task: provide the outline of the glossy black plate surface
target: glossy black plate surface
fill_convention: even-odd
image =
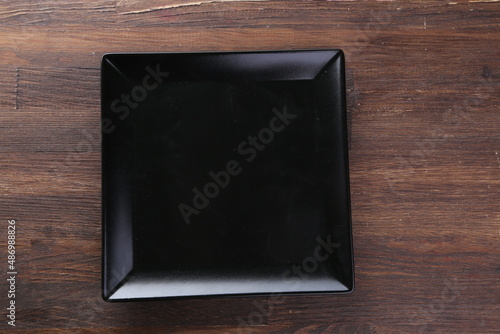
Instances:
[[[102,110],[103,296],[105,300],[118,300],[175,297],[280,293],[316,293],[349,292],[353,287],[345,99],[344,56],[339,50],[219,53],[106,54],[102,61]]]

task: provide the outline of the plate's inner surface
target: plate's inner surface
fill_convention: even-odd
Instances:
[[[103,59],[103,133],[104,298],[114,299],[245,293],[347,291],[352,287],[344,106],[340,55],[335,51],[323,51],[318,53],[287,53],[280,63],[279,53],[248,54],[192,55],[110,55]]]

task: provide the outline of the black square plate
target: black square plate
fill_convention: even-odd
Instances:
[[[344,55],[338,50],[312,51],[133,54],[106,54],[102,60],[102,178],[103,242],[103,299],[121,300],[197,296],[284,293],[327,293],[352,291],[353,284],[345,96]]]

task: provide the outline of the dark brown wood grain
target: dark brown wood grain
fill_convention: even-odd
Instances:
[[[16,219],[18,230],[17,333],[419,333],[497,333],[500,326],[500,247],[500,4],[496,1],[266,1],[108,0],[104,1],[62,0],[25,1],[5,0],[0,3],[0,275],[6,277],[6,240],[7,220]],[[131,303],[104,303],[100,298],[101,207],[100,202],[99,64],[105,52],[169,52],[194,51],[297,49],[340,48],[346,53],[347,71],[352,207],[356,276],[356,292],[346,295],[288,296],[277,302],[268,297],[194,299]],[[7,283],[0,279],[1,330],[9,331],[5,315]],[[266,314],[260,318],[258,304]]]

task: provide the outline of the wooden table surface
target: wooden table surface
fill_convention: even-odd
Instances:
[[[16,221],[16,333],[467,333],[500,333],[500,100],[500,4],[498,0],[386,1],[336,1],[74,0],[3,0],[0,4],[0,246],[0,332],[15,328],[7,324],[8,290],[7,238],[8,220]],[[236,50],[340,48],[346,53],[353,230],[356,276],[355,292],[348,295],[287,296],[277,303],[266,297],[192,299],[154,302],[106,303],[100,299],[101,222],[99,65],[102,54],[109,52],[163,52]]]

